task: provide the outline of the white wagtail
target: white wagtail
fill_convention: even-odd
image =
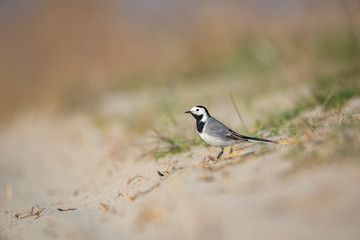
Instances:
[[[208,111],[204,106],[196,106],[189,110],[184,113],[190,113],[196,119],[196,123],[197,131],[201,138],[207,143],[212,146],[220,147],[221,149],[220,153],[218,154],[217,158],[221,157],[224,151],[224,147],[232,145],[238,142],[265,142],[278,144],[278,142],[270,140],[264,139],[245,136],[238,133],[232,130],[228,127],[216,119],[211,116]]]

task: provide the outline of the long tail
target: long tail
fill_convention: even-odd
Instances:
[[[279,142],[277,141],[270,140],[266,139],[251,137],[242,135],[235,132],[232,132],[233,135],[236,136],[239,140],[255,142],[266,142],[275,144],[279,144]]]

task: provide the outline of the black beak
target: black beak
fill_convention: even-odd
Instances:
[[[184,113],[191,113],[191,111],[187,111]]]

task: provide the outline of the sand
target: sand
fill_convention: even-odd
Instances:
[[[357,163],[342,163],[326,165],[288,174],[292,164],[287,156],[290,146],[270,146],[272,151],[262,155],[263,145],[253,145],[237,152],[238,157],[217,162],[206,163],[202,162],[207,155],[216,153],[217,149],[207,149],[202,146],[193,147],[190,152],[166,157],[155,161],[138,161],[139,151],[124,140],[124,147],[114,154],[103,134],[86,113],[79,113],[63,118],[39,111],[29,112],[18,115],[17,119],[0,130],[0,239],[209,239],[360,239],[360,169]]]

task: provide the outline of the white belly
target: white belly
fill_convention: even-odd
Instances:
[[[202,139],[207,143],[212,146],[223,147],[229,146],[233,144],[234,141],[230,139],[229,140],[225,140],[225,139],[212,136],[207,134],[203,132],[199,134]]]

